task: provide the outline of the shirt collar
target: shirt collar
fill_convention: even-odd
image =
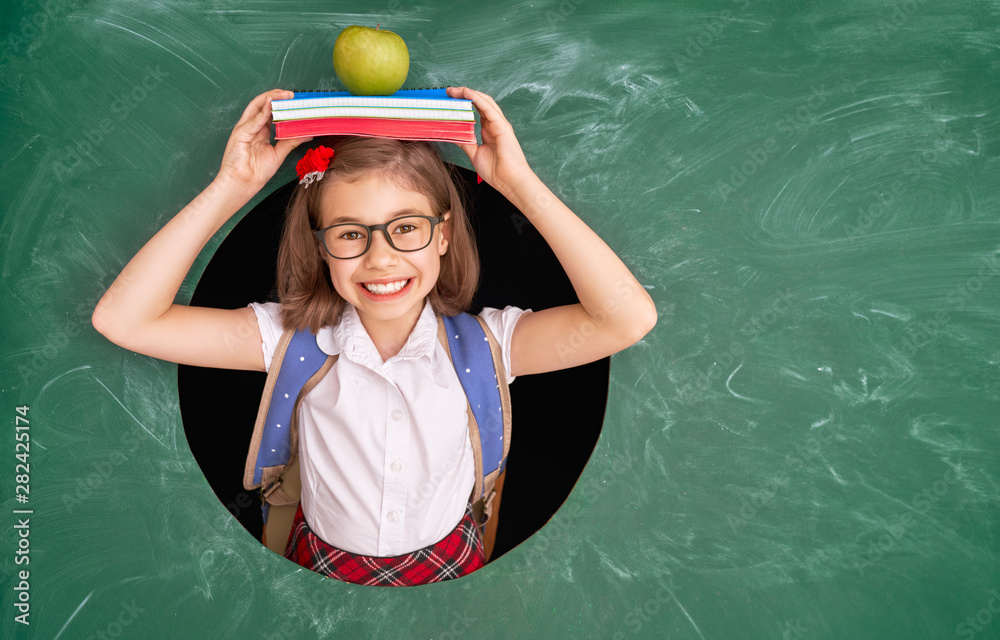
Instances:
[[[339,321],[336,325],[323,327],[317,335],[317,344],[323,352],[329,355],[341,354],[353,361],[373,369],[379,368],[384,364],[374,344],[362,323],[354,305],[346,304]],[[437,318],[430,303],[426,301],[415,326],[402,349],[386,362],[401,360],[413,360],[426,356],[433,364],[436,359],[436,352],[438,324]]]

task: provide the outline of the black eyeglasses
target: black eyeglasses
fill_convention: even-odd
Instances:
[[[337,259],[350,259],[358,257],[367,252],[371,245],[371,239],[374,232],[382,231],[391,247],[397,251],[406,252],[418,251],[425,248],[430,244],[435,226],[444,221],[441,217],[409,215],[393,219],[382,224],[368,225],[357,223],[345,223],[337,224],[315,231],[315,236],[319,239],[330,256]]]

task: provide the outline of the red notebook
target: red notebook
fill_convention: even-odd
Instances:
[[[308,136],[337,135],[351,135],[373,137],[384,137],[408,140],[424,140],[473,144],[477,142],[474,122],[369,118],[334,117],[283,121],[275,122],[276,139],[283,139]]]

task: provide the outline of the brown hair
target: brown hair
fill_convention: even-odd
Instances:
[[[433,309],[443,315],[454,315],[468,309],[479,283],[479,260],[471,225],[453,176],[454,170],[447,167],[434,147],[426,142],[376,138],[340,137],[311,141],[310,148],[322,144],[335,150],[335,154],[322,180],[313,183],[309,189],[296,185],[287,209],[278,258],[278,292],[283,326],[287,329],[309,328],[314,334],[323,326],[335,323],[344,307],[344,301],[332,286],[322,247],[313,232],[320,228],[319,213],[325,185],[340,180],[351,182],[372,174],[394,181],[399,186],[427,196],[435,215],[442,216],[450,210],[448,251],[442,256],[439,277],[428,296]]]

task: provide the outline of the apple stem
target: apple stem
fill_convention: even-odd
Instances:
[[[379,30],[380,24],[381,23],[377,23],[376,30]]]

